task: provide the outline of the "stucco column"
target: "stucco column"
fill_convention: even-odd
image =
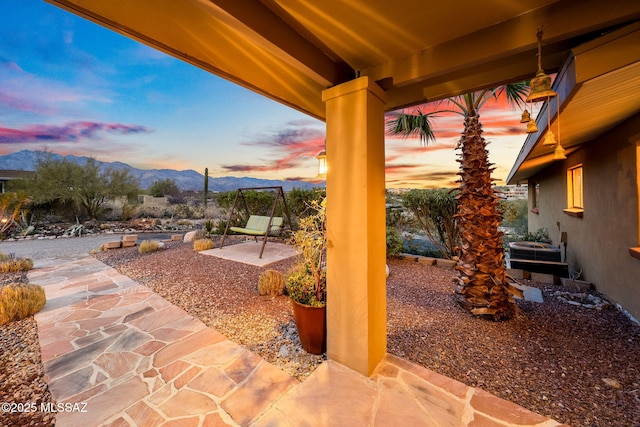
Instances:
[[[366,375],[370,375],[386,352],[386,278],[385,274],[386,254],[384,127],[384,92],[365,76],[323,91],[323,100],[326,104],[327,200],[327,357]]]

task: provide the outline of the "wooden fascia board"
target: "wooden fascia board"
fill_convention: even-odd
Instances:
[[[601,38],[585,44],[574,49],[576,64],[576,75],[577,83],[580,84],[597,77],[634,63],[640,61],[640,22],[622,28],[618,31],[606,35]]]

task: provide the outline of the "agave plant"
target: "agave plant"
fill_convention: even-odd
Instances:
[[[445,101],[454,109],[424,114],[419,111],[415,114],[398,114],[387,122],[387,134],[407,136],[416,135],[425,143],[435,140],[430,118],[443,111],[460,113],[464,118],[464,130],[456,148],[460,150],[459,192],[457,196],[458,208],[457,214],[460,243],[454,258],[457,262],[456,269],[456,298],[460,305],[475,315],[490,318],[494,320],[505,320],[513,318],[518,311],[513,297],[521,292],[515,288],[506,272],[502,242],[502,233],[498,230],[502,217],[498,207],[498,198],[493,189],[493,181],[491,177],[492,165],[489,161],[487,147],[478,113],[486,101],[504,94],[511,103],[523,104],[526,93],[526,83],[519,83],[498,88],[484,90],[451,98]]]

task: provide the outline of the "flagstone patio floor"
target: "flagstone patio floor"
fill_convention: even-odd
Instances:
[[[48,301],[44,309],[36,315],[45,374],[54,400],[58,403],[57,426],[264,426],[531,426],[548,427],[561,425],[556,421],[529,411],[477,388],[473,388],[392,355],[386,355],[372,376],[367,378],[335,362],[327,361],[302,383],[165,300],[158,295],[90,256],[75,259],[51,259],[36,263],[36,268],[29,273],[29,281],[45,287]]]

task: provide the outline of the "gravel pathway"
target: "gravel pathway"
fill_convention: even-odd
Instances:
[[[117,241],[121,239],[121,235],[109,234],[100,234],[91,236],[58,238],[52,239],[48,238],[36,239],[28,239],[12,241],[4,241],[0,242],[0,252],[7,254],[13,254],[19,257],[27,257],[32,259],[36,264],[39,261],[55,258],[73,258],[86,255],[93,250],[97,250],[101,244],[111,241]]]

